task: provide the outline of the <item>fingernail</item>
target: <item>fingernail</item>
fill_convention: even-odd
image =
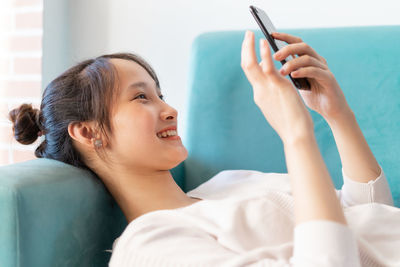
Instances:
[[[280,54],[281,56],[280,52],[276,52],[274,55],[275,58],[279,58]]]
[[[247,30],[245,36],[245,38],[248,38],[250,35],[250,31]]]
[[[280,70],[280,72],[281,74],[285,74],[286,70],[287,69],[283,66]]]

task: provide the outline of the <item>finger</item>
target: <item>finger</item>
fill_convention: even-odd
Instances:
[[[287,42],[289,44],[301,43],[303,42],[301,38],[296,36],[291,35],[286,33],[276,32],[275,32],[271,34],[273,38]],[[319,59],[324,63],[327,64],[326,60],[315,52],[315,49],[314,51],[316,55],[315,57]],[[311,47],[310,48],[313,50]],[[292,55],[294,58],[293,54]]]
[[[254,37],[254,33],[250,31],[246,31],[245,37],[242,44],[241,57],[241,66],[250,83],[256,83],[260,81],[263,75],[262,70],[259,64],[258,63],[255,51]]]
[[[281,75],[286,75],[298,69],[310,66],[312,66],[320,68],[324,70],[328,69],[324,64],[313,57],[312,57],[308,55],[303,55],[292,60],[288,61],[284,64],[280,70]]]
[[[261,62],[262,71],[267,74],[271,74],[277,71],[276,70],[276,69],[273,62],[270,49],[266,40],[264,39],[260,39],[260,53],[262,61]]]
[[[307,66],[309,67],[304,67],[297,70],[291,73],[291,76],[294,78],[313,78],[317,80],[326,79],[330,78],[329,77],[329,72],[320,68],[313,66]]]
[[[274,39],[278,39],[279,40],[284,41],[290,44],[303,42],[301,38],[285,33],[275,32],[271,34]]]
[[[305,43],[296,43],[294,44],[290,44],[282,48],[277,52],[273,55],[276,60],[282,60],[288,57],[289,55],[296,54],[300,56],[302,55],[306,55],[306,54],[315,58],[321,61],[322,61],[321,58],[315,50]]]

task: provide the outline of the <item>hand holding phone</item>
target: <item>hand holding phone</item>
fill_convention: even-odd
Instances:
[[[352,112],[338,83],[334,75],[328,67],[326,59],[319,55],[312,47],[305,43],[298,37],[289,34],[276,32],[272,24],[266,15],[264,11],[251,6],[250,9],[254,17],[259,24],[269,44],[275,52],[281,50],[272,57],[280,61],[284,66],[280,71],[281,76],[289,74],[292,81],[299,90],[299,93],[307,107],[319,113],[327,122],[336,121],[338,117],[348,117]],[[290,59],[291,55],[299,55],[295,59]],[[286,62],[289,57],[290,62]]]
[[[276,52],[285,46],[286,44],[282,41],[274,39],[271,34],[277,31],[267,15],[263,10],[254,6],[250,6],[250,11],[266,38],[271,47]],[[309,82],[306,78],[293,78],[290,73],[289,76],[295,86],[299,89],[306,90],[311,90]],[[290,56],[280,61],[282,65],[283,65],[294,57]]]
[[[242,68],[253,89],[253,96],[255,104],[259,107],[264,116],[271,126],[278,134],[284,143],[298,137],[305,136],[313,133],[312,119],[305,105],[296,89],[293,85],[292,82],[279,73],[274,64],[270,49],[268,43],[265,39],[260,40],[260,54],[262,61],[258,63],[255,48],[255,36],[253,32],[247,31],[242,44],[241,63]]]

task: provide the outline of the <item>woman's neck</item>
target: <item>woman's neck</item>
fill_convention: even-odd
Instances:
[[[135,173],[131,171],[122,173],[113,171],[108,174],[100,176],[108,189],[115,199],[127,219],[128,223],[140,216],[146,213],[157,210],[181,208],[192,204],[201,200],[187,196],[177,184],[168,170],[166,171],[156,171],[144,173]],[[118,176],[118,180],[114,178]]]

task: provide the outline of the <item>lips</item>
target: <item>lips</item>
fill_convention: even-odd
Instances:
[[[168,130],[173,130],[177,131],[177,127],[175,126],[171,126],[167,127],[156,133],[158,134]]]

